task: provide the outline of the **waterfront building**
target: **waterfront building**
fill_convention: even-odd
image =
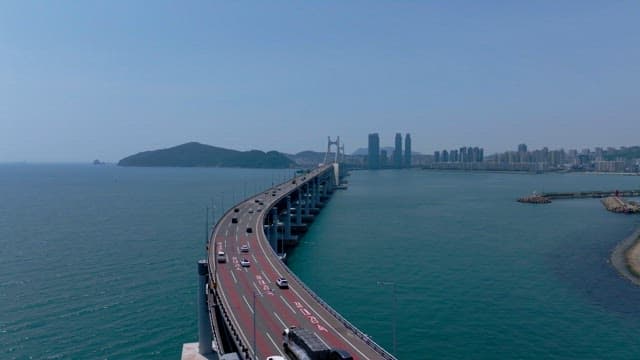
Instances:
[[[396,133],[395,138],[395,146],[393,156],[393,166],[396,168],[401,168],[402,166],[402,160],[403,156],[402,147],[402,137],[401,133]]]
[[[387,167],[388,163],[388,154],[386,150],[381,150],[380,153],[379,158],[380,156],[379,164],[379,168],[382,168]]]
[[[472,147],[465,147],[465,162],[472,162],[473,151]]]
[[[527,145],[523,143],[518,145],[518,153],[525,153],[529,150],[527,150]]]
[[[408,132],[405,136],[405,140],[404,159],[404,166],[407,167],[411,167],[412,165],[412,152],[411,154],[412,148],[411,137],[409,133]]]
[[[454,162],[459,162],[459,151],[457,150],[451,150],[450,153],[449,158],[450,156],[450,161],[456,163]]]
[[[368,135],[368,169],[379,169],[381,164],[380,163],[380,144],[379,137],[378,133],[373,133]]]
[[[439,151],[435,151],[434,154],[434,161],[432,162],[436,163],[439,163],[440,161],[440,153]]]
[[[443,150],[442,153],[442,162],[449,162],[448,150],[447,152],[447,150]]]

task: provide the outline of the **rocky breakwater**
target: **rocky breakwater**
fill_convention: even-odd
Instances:
[[[517,201],[523,203],[543,204],[552,203],[551,199],[548,198],[534,193],[533,195],[522,197],[517,199]]]
[[[618,197],[614,196],[610,196],[602,199],[601,201],[605,208],[609,211],[619,213],[640,213],[640,206],[637,202],[631,201],[626,201]]]

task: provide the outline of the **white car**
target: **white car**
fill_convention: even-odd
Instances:
[[[240,251],[243,253],[247,253],[249,252],[249,248],[248,244],[245,244],[240,247]]]
[[[226,255],[223,251],[219,251],[217,254],[217,262],[220,263],[225,263],[226,261]]]
[[[241,266],[244,267],[250,267],[250,261],[245,258],[243,258],[240,262]]]
[[[289,287],[288,282],[285,278],[281,277],[279,277],[276,281],[277,284],[279,288],[287,288]]]

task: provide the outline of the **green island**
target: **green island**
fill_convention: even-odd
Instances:
[[[257,150],[245,151],[240,151],[222,148],[194,142],[191,142],[169,148],[142,152],[123,158],[118,162],[118,166],[155,167],[226,167],[249,168],[288,168],[296,166],[294,162],[284,154],[274,151],[265,152]]]

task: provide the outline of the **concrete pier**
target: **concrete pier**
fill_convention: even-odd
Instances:
[[[625,201],[619,197],[611,196],[613,197],[608,197],[601,200],[602,203],[607,210],[612,212],[621,213],[636,213],[640,212],[640,207],[638,203],[630,202]]]

